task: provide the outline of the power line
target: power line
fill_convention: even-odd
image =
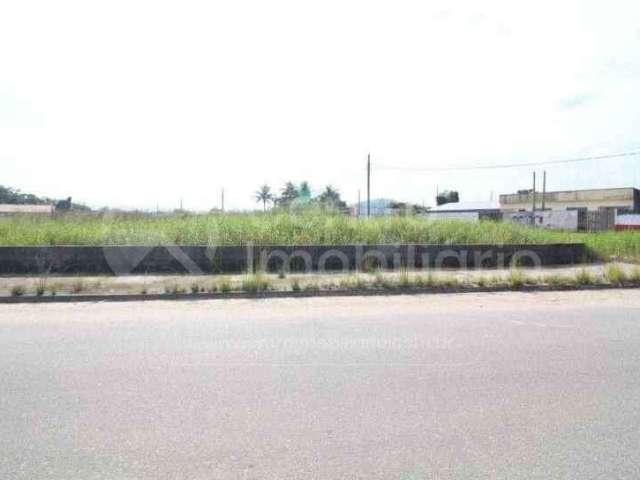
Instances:
[[[531,167],[544,165],[565,164],[625,157],[640,156],[640,151],[633,151],[615,154],[596,156],[572,158],[568,159],[547,161],[512,164],[476,165],[448,167],[420,167],[400,166],[378,165],[372,165],[373,168],[379,170],[395,170],[402,171],[425,172],[459,171],[464,170],[480,170]]]

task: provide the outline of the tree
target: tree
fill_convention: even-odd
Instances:
[[[295,185],[291,182],[287,182],[283,188],[280,196],[277,201],[278,205],[282,207],[289,207],[295,199],[296,200],[299,196],[299,192]]]
[[[441,193],[437,195],[436,200],[437,205],[439,206],[450,203],[459,203],[459,195],[457,191],[450,191],[446,190]]]
[[[305,203],[310,201],[311,199],[311,190],[308,182],[307,181],[303,181],[300,185],[298,192],[299,199],[305,202]]]
[[[266,211],[266,207],[268,202],[273,202],[274,198],[273,194],[271,193],[271,189],[268,185],[264,184],[259,190],[255,192],[254,197],[258,203],[262,202],[263,206],[263,211]]]
[[[0,184],[0,204],[28,204],[32,205],[47,204],[51,203],[51,200],[44,198],[40,198],[33,194],[23,193],[18,189],[14,189],[10,187],[5,187]]]
[[[72,199],[73,198],[69,197],[65,200],[61,200],[57,202],[56,203],[55,207],[57,212],[58,211],[67,211],[71,210],[72,206]]]
[[[338,190],[334,188],[330,185],[328,185],[323,192],[319,195],[317,199],[320,204],[325,207],[333,208],[342,209],[346,208],[346,204],[341,198]]]

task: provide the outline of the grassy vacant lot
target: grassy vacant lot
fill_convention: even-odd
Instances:
[[[403,217],[360,220],[340,215],[313,213],[286,214],[282,213],[174,216],[92,216],[84,215],[53,218],[9,217],[0,219],[0,245],[23,246],[66,245],[124,245],[157,244],[197,245],[208,244],[224,245],[265,244],[334,244],[436,243],[447,244],[483,243],[496,244],[507,243],[522,244],[568,242],[584,242],[595,253],[603,258],[640,259],[640,233],[628,232],[610,232],[598,234],[584,234],[549,231],[502,223],[484,222],[479,224],[451,221],[428,223],[420,219]]]

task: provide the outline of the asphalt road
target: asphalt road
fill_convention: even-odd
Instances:
[[[640,479],[640,291],[612,291],[538,294],[495,294],[290,300],[19,305],[0,306],[0,479],[352,479],[492,478],[499,479]]]

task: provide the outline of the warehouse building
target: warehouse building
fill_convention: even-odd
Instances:
[[[591,231],[597,231],[610,230],[616,228],[618,218],[624,214],[640,213],[640,190],[631,187],[627,188],[598,189],[546,192],[536,192],[535,202],[536,214],[534,218],[531,213],[533,209],[534,199],[532,191],[519,192],[515,194],[500,195],[500,201],[504,220],[522,223],[535,223],[536,225],[570,230]]]
[[[596,189],[547,192],[543,196],[542,192],[536,192],[536,209],[542,209],[544,203],[544,209],[555,210],[599,211],[609,209],[620,213],[640,213],[640,190],[630,187],[628,188]],[[501,208],[503,212],[520,212],[531,211],[533,207],[533,191],[512,194],[500,195]]]

